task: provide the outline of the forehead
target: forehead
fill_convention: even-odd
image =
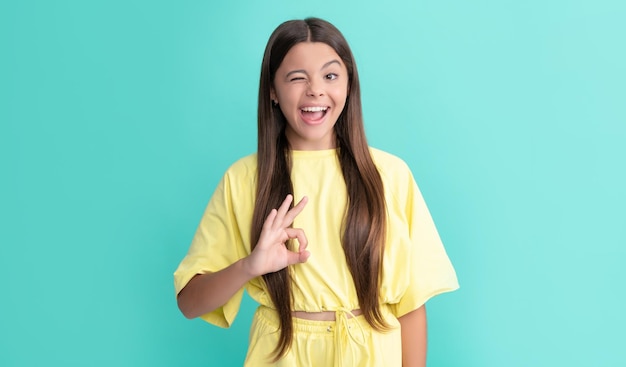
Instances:
[[[326,44],[321,42],[302,42],[295,45],[288,51],[278,70],[289,71],[285,69],[309,69],[316,70],[321,68],[329,62],[335,60],[339,62],[341,66],[345,68],[341,57],[337,54],[333,48]],[[331,65],[337,65],[335,62]]]

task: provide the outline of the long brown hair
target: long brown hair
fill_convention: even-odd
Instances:
[[[345,106],[335,125],[339,161],[348,191],[348,206],[343,225],[342,243],[348,266],[354,281],[360,308],[367,322],[378,331],[388,327],[381,313],[379,301],[379,289],[386,224],[386,212],[382,180],[370,154],[363,124],[359,80],[354,58],[345,38],[332,24],[317,18],[308,18],[304,20],[294,20],[283,23],[272,33],[265,50],[262,65],[259,92],[258,121],[257,179],[256,200],[252,223],[251,242],[253,249],[258,241],[265,219],[273,208],[278,208],[287,194],[294,193],[290,175],[289,143],[285,135],[286,119],[278,107],[273,105],[270,96],[276,72],[288,51],[299,42],[322,42],[332,47],[341,58],[348,71],[348,95]],[[282,357],[291,345],[293,333],[291,308],[292,302],[289,269],[285,268],[280,271],[263,275],[271,298],[278,313],[280,324],[279,342],[274,352],[276,360]]]

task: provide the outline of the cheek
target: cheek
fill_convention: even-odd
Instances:
[[[286,106],[292,106],[297,105],[300,95],[300,91],[296,88],[284,88],[283,90],[278,90],[276,95],[278,99],[280,104]]]
[[[347,99],[348,91],[348,87],[347,85],[345,86],[338,86],[334,89],[332,91],[333,96],[335,96],[336,100],[339,101],[344,101]]]
[[[286,121],[287,125],[293,126],[296,124],[293,122],[298,120],[299,109],[294,104],[289,101],[283,100],[284,101],[279,104],[279,107]]]
[[[347,101],[348,96],[347,91],[347,89],[342,89],[344,90],[338,90],[334,95],[334,99],[338,105],[339,106],[343,108],[345,105]]]
[[[289,118],[298,112],[297,104],[292,100],[284,98],[282,98],[281,100],[280,98],[279,106],[284,116]]]

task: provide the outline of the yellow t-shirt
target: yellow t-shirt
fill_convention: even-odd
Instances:
[[[305,230],[311,255],[307,262],[292,266],[293,310],[312,312],[359,309],[357,295],[341,244],[341,228],[347,204],[347,192],[336,151],[332,149],[319,151],[292,151],[292,178],[295,202],[308,195],[309,201],[292,226]],[[389,304],[394,314],[399,317],[420,307],[432,296],[458,288],[457,278],[422,196],[407,165],[400,159],[388,153],[372,148],[371,153],[382,177],[388,216],[381,285],[381,303]],[[187,255],[174,273],[175,288],[177,295],[194,275],[218,271],[251,253],[250,230],[255,198],[256,172],[256,153],[239,160],[228,169],[215,191],[202,218]],[[223,306],[201,317],[208,322],[223,327],[230,326],[238,312],[243,292],[242,288]],[[246,288],[251,297],[264,306],[274,307],[260,276],[248,282]]]

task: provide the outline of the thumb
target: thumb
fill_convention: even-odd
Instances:
[[[287,259],[288,265],[292,265],[306,262],[310,256],[310,252],[305,250],[303,251],[298,252],[288,251],[287,254]]]

